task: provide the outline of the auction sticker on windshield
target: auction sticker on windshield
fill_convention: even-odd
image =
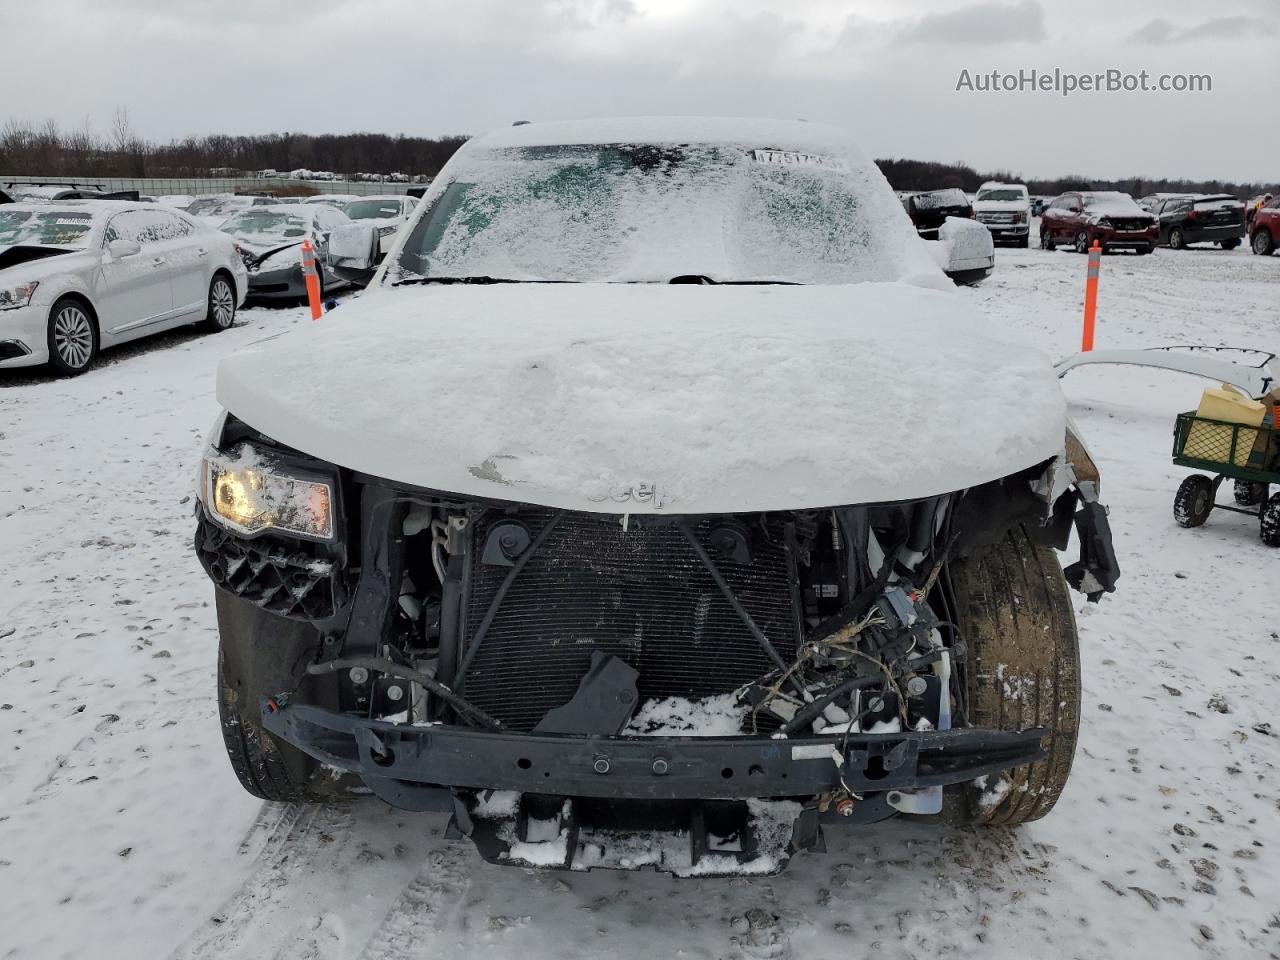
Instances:
[[[787,151],[755,149],[751,152],[754,161],[760,163],[802,166],[820,167],[838,170],[846,169],[844,162],[840,159],[818,155]]]

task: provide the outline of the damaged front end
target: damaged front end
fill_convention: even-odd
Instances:
[[[655,867],[681,876],[776,873],[797,851],[821,849],[823,824],[866,824],[901,813],[938,814],[944,789],[1043,758],[1042,729],[998,730],[972,726],[965,690],[966,640],[955,615],[949,564],[1020,525],[1061,550],[1075,528],[1082,550],[1067,577],[1093,600],[1113,589],[1118,572],[1091,462],[1072,435],[1058,459],[981,487],[910,502],[711,516],[593,513],[459,497],[406,487],[310,461],[228,417],[203,468],[197,553],[218,587],[267,613],[312,624],[315,648],[293,667],[293,684],[260,692],[263,728],[324,764],[356,776],[368,790],[399,808],[453,812],[451,828],[472,838],[485,858],[497,863],[570,869]]]

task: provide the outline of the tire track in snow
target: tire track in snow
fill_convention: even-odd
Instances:
[[[170,960],[221,960],[238,955],[274,955],[262,952],[273,935],[257,940],[263,929],[297,923],[297,905],[293,900],[290,886],[303,877],[329,868],[350,834],[353,818],[349,809],[339,806],[286,805],[267,803],[239,845],[239,853],[247,855],[262,842],[243,886],[210,915],[210,919],[170,956]],[[288,951],[294,956],[325,956],[313,945],[313,949]],[[329,931],[330,939],[341,940],[340,932]]]
[[[401,893],[359,955],[359,960],[410,960],[434,953],[431,947],[443,934],[463,931],[469,926],[465,912],[472,880],[472,871],[468,855],[468,843],[456,841],[431,850],[418,873]]]

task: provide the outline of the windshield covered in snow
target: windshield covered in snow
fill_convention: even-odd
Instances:
[[[1088,210],[1119,209],[1140,209],[1129,195],[1118,192],[1091,192],[1081,194],[1084,207]]]
[[[86,246],[92,225],[92,214],[82,210],[51,210],[38,212],[0,208],[0,247],[23,245],[32,245],[82,249]]]
[[[366,219],[388,219],[398,217],[401,211],[399,202],[395,200],[375,199],[357,201],[347,204],[342,210],[351,220]]]
[[[719,282],[783,281],[809,283],[842,283],[897,279],[916,267],[905,247],[909,224],[874,168],[850,165],[838,158],[797,152],[713,144],[675,144],[535,146],[477,150],[452,162],[447,185],[415,226],[390,279],[485,277],[525,280],[664,282],[678,276],[703,276]]]
[[[235,197],[231,198],[205,198],[197,199],[188,206],[187,211],[190,215],[203,217],[226,216],[251,206],[253,202],[251,198],[243,197]]]
[[[993,188],[979,191],[977,198],[978,201],[1019,201],[1027,199],[1027,195],[1024,191],[1014,188]]]
[[[309,228],[308,221],[302,217],[286,213],[248,210],[231,218],[219,227],[223,232],[234,235],[258,235],[286,238],[296,238],[306,236]]]

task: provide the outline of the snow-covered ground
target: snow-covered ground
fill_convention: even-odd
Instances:
[[[0,918],[0,958],[471,958],[984,957],[1280,957],[1280,775],[1278,554],[1260,545],[1254,520],[1220,513],[1195,532],[1174,526],[1170,503],[1183,471],[1168,463],[1173,414],[1194,406],[1202,383],[1170,374],[1111,368],[1076,371],[1064,383],[1100,464],[1124,573],[1119,592],[1096,607],[1080,604],[1085,707],[1073,778],[1053,815],[1016,833],[956,832],[908,822],[828,835],[829,853],[798,858],[776,879],[680,882],[664,875],[531,873],[484,864],[468,845],[443,842],[443,817],[400,813],[373,801],[329,810],[258,804],[240,790],[223,755],[213,695],[215,650],[211,590],[190,549],[193,467],[214,414],[214,363],[227,352],[305,321],[302,310],[250,310],[224,335],[173,334],[105,355],[102,367],[75,381],[0,374]],[[1208,249],[1104,259],[1098,346],[1200,342],[1280,348],[1280,260]],[[963,295],[986,308],[993,332],[1063,355],[1077,348],[1085,258],[1064,252],[1001,250],[993,278]],[[947,417],[948,397],[937,396],[936,415]]]

